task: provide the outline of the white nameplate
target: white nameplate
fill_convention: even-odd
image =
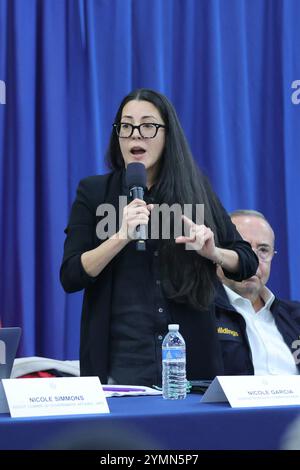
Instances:
[[[27,417],[61,415],[73,415],[88,414],[109,413],[108,405],[98,377],[63,377],[61,378],[45,378],[3,379],[2,382],[5,391],[11,417]]]
[[[275,406],[300,405],[300,376],[293,375],[287,376],[217,376],[213,381],[203,396],[201,401],[202,403],[221,402],[229,402],[232,407],[252,407]]]
[[[2,380],[0,380],[0,413],[9,413],[9,410],[7,401],[5,393],[2,382]]]

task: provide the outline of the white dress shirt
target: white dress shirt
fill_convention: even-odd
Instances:
[[[256,312],[249,300],[243,297],[224,285],[228,297],[231,304],[243,317],[246,323],[246,331],[250,345],[255,375],[294,375],[298,374],[298,370],[296,366],[294,358],[277,327],[270,308],[275,298],[274,294],[266,287],[265,287],[261,297],[265,303],[264,307]]]

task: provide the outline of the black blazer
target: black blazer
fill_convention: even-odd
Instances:
[[[89,277],[81,265],[81,254],[96,247],[101,243],[96,234],[96,226],[100,219],[96,214],[97,207],[104,202],[109,203],[117,207],[122,186],[123,172],[119,171],[110,174],[90,177],[83,180],[79,183],[76,200],[73,204],[68,225],[65,231],[67,235],[64,247],[64,254],[60,274],[61,282],[66,292],[74,292],[85,288],[82,311],[80,347],[80,365],[81,375],[98,375],[103,383],[107,382],[109,351],[109,343],[111,300],[114,293],[112,289],[114,260],[112,260],[96,278]],[[180,330],[188,344],[187,353],[187,375],[189,379],[210,378],[223,373],[222,357],[216,331],[216,325],[213,311],[207,312],[192,311],[188,315],[184,315],[184,304],[178,304],[172,313],[174,320],[180,324]],[[257,270],[257,259],[248,243],[242,240],[224,209],[224,215],[228,227],[226,239],[220,240],[221,247],[234,249],[238,252],[240,261],[240,268],[238,273],[226,273],[227,276],[239,280],[250,276]]]

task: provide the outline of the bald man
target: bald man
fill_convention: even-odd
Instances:
[[[251,244],[252,248],[258,256],[259,264],[256,274],[243,282],[236,282],[225,277],[222,269],[218,266],[218,273],[223,285],[219,290],[216,300],[217,331],[221,345],[226,375],[279,375],[300,374],[300,302],[285,301],[277,298],[266,285],[270,275],[271,265],[275,252],[274,248],[275,238],[272,227],[263,215],[257,211],[245,210],[239,210],[230,214],[232,220],[242,237]]]

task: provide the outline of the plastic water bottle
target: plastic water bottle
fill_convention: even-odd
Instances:
[[[182,399],[186,398],[186,353],[185,342],[182,336],[179,332],[179,324],[171,324],[167,326],[169,331],[165,337],[162,344],[162,386],[163,398],[168,399]]]

